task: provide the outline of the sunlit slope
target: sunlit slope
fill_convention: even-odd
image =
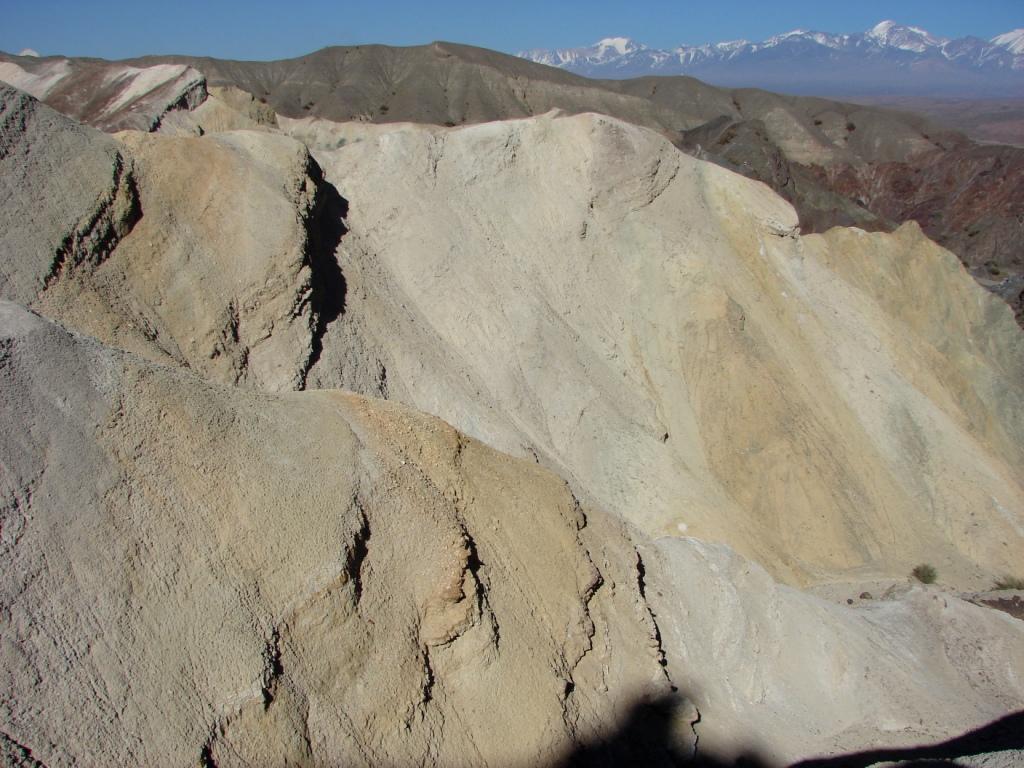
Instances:
[[[977,287],[955,259],[908,225],[892,235],[843,230],[801,238],[793,209],[764,186],[683,154],[652,132],[603,117],[584,115],[488,124],[456,130],[403,126],[335,126],[334,147],[321,135],[316,154],[350,207],[340,261],[348,282],[346,314],[328,329],[310,383],[383,393],[433,413],[502,450],[538,457],[573,480],[579,491],[654,533],[686,534],[729,542],[788,578],[817,579],[844,572],[904,574],[916,561],[929,560],[957,582],[981,582],[1018,559],[1022,540],[1022,338],[1006,306]],[[292,126],[295,135],[331,128],[317,123]]]

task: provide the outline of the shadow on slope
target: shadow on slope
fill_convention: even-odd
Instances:
[[[931,745],[905,748],[878,749],[825,758],[806,760],[795,764],[792,768],[865,768],[880,762],[893,762],[915,767],[955,765],[954,761],[960,758],[994,752],[1013,750],[1024,750],[1024,709],[949,740]]]
[[[311,270],[311,301],[315,319],[311,343],[311,352],[306,369],[307,373],[318,361],[322,353],[324,334],[328,326],[345,312],[347,291],[347,283],[338,261],[337,250],[348,229],[346,225],[349,203],[338,191],[335,186],[326,180],[319,165],[310,157],[309,175],[316,184],[316,193],[309,221],[308,252],[307,256]]]
[[[600,740],[580,745],[554,768],[610,768],[629,765],[660,766],[691,766],[695,768],[773,768],[774,764],[751,751],[734,758],[725,758],[698,748],[695,757],[673,734],[673,724],[677,723],[686,699],[676,694],[636,702],[616,730]],[[1024,711],[1020,711],[946,741],[933,744],[902,748],[883,748],[801,761],[790,768],[867,768],[882,762],[913,768],[957,765],[956,759],[1009,750],[1024,750]],[[736,734],[738,746],[742,746],[744,734]]]
[[[611,768],[630,765],[657,766],[693,766],[701,768],[769,768],[769,764],[752,752],[733,759],[724,759],[700,750],[695,757],[687,744],[681,744],[673,732],[687,700],[678,694],[668,694],[654,699],[640,700],[634,704],[617,729],[600,740],[580,745],[563,760],[556,764],[556,768]]]

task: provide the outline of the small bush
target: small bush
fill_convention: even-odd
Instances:
[[[1010,576],[1006,576],[995,582],[994,589],[999,590],[1024,590],[1024,578],[1019,578]]]
[[[929,564],[918,564],[912,571],[912,576],[920,582],[924,584],[930,584],[934,583],[937,577],[937,572],[935,568]]]

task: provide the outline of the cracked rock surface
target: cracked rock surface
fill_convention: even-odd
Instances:
[[[150,359],[182,365],[218,381],[276,391],[301,387],[311,358],[323,303],[316,294],[315,266],[325,257],[333,259],[334,242],[322,242],[321,234],[338,224],[320,226],[319,219],[328,213],[337,218],[330,191],[304,145],[286,137],[265,132],[242,131],[201,138],[124,133],[116,140],[71,121],[12,88],[0,92],[4,107],[4,132],[11,149],[3,158],[3,263],[0,267],[0,296],[36,306],[47,316]],[[69,157],[70,169],[60,166]]]
[[[629,714],[633,701],[687,695],[701,709],[697,731],[708,755],[754,750],[777,766],[796,758],[887,743],[892,746],[956,734],[1024,702],[1018,671],[1023,664],[1024,623],[937,591],[919,588],[854,610],[778,585],[760,568],[725,548],[683,538],[652,541],[616,518],[579,503],[561,479],[531,462],[497,453],[440,421],[392,403],[340,392],[285,393],[283,395],[220,386],[70,333],[14,303],[0,302],[0,398],[5,411],[0,459],[5,470],[0,505],[2,757],[10,765],[106,764],[214,765],[559,765],[580,745],[601,744]],[[667,723],[669,740],[617,743],[621,760],[660,766],[693,752],[698,710],[684,700]]]
[[[304,765],[525,764],[554,761],[576,741],[592,736],[635,696],[669,692],[649,611],[638,588],[636,550],[624,525],[595,510],[580,507],[559,477],[472,441],[436,419],[350,394],[319,392],[275,396],[219,386],[73,335],[16,305],[1,304],[4,489],[2,527],[3,570],[2,719],[7,737],[50,767],[79,761],[127,764]],[[693,744],[692,719],[682,714],[677,722],[680,745]]]
[[[0,83],[0,233],[0,296],[28,304],[64,270],[73,268],[84,262],[97,263],[105,259],[138,217],[138,204],[131,159],[113,138],[64,117],[25,93]]]

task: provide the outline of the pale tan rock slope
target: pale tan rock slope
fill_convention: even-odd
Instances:
[[[793,209],[763,186],[684,155],[654,133],[597,115],[550,116],[450,130],[399,125],[374,126],[281,120],[290,133],[308,142],[350,205],[338,265],[331,256],[347,208],[300,143],[265,131],[170,137],[124,134],[117,151],[131,163],[141,216],[111,250],[64,266],[32,304],[51,317],[157,361],[176,362],[217,380],[274,390],[336,386],[393,398],[435,415],[503,451],[540,460],[570,480],[577,493],[654,533],[724,541],[792,583],[905,575],[918,561],[933,562],[948,584],[975,589],[1016,568],[1024,546],[1024,393],[1024,339],[1001,304],[977,289],[956,261],[909,225],[891,235],[842,230],[800,238]],[[4,159],[34,183],[11,187],[10,197],[28,210],[55,145],[24,131],[22,153]],[[12,217],[10,241],[39,247],[13,251],[11,274],[36,274],[51,246],[19,217]]]
[[[856,600],[853,607],[826,601],[773,581],[767,572],[726,547],[690,539],[661,538],[651,547],[641,547],[648,586],[646,594],[658,621],[669,672],[675,684],[692,696],[703,718],[696,729],[703,751],[728,760],[749,749],[764,757],[769,765],[784,765],[812,754],[841,754],[888,747],[932,745],[1020,710],[1024,689],[1024,621],[961,600],[937,588],[905,585],[883,599]],[[1024,749],[1019,749],[991,766],[1024,764]],[[965,718],[956,726],[951,718]]]
[[[77,338],[15,304],[0,303],[0,402],[4,404],[2,515],[0,729],[9,760],[20,748],[45,765],[532,765],[551,760],[614,719],[637,695],[670,693],[653,620],[641,591],[638,554],[620,521],[578,506],[562,479],[465,438],[440,420],[346,393],[304,393],[279,396],[221,386]],[[693,745],[686,709],[675,720],[681,751]]]
[[[671,694],[673,684],[700,709],[696,731],[706,752],[724,754],[753,747],[777,764],[810,755],[950,737],[1024,706],[1024,622],[920,587],[847,607],[781,586],[746,554],[792,582],[904,573],[920,557],[937,565],[946,584],[987,582],[987,575],[1015,568],[1021,550],[1021,340],[1006,308],[978,289],[950,255],[907,227],[891,237],[848,230],[801,238],[792,211],[765,188],[681,155],[655,135],[593,114],[454,129],[288,125],[303,132],[345,196],[345,204],[298,141],[262,129],[196,137],[124,134],[108,138],[82,128],[13,90],[0,91],[0,759],[5,765],[538,765],[614,734],[636,698]],[[692,750],[696,712],[690,703],[659,708],[653,729],[665,737],[624,746],[618,764],[667,764]],[[285,391],[343,384],[434,412],[471,435],[399,405],[332,391]],[[80,184],[66,184],[58,169],[79,157]],[[25,304],[108,345],[71,333],[26,310]]]
[[[700,706],[703,749],[722,756],[754,749],[773,764],[828,751],[941,739],[1024,705],[1024,624],[1005,614],[920,590],[853,610],[779,586],[762,570],[722,548],[687,539],[652,541],[599,510],[580,505],[557,475],[466,438],[441,421],[390,403],[338,392],[269,394],[218,385],[78,337],[14,304],[0,302],[0,400],[3,404],[0,606],[0,754],[5,764],[276,765],[553,765],[582,745],[612,734],[638,698],[671,698],[675,683]],[[682,702],[664,710],[659,740],[618,745],[618,764],[667,765],[693,751],[695,709]]]
[[[916,562],[932,562],[952,585],[987,586],[995,573],[1018,569],[1024,546],[1024,339],[1005,305],[977,288],[956,259],[908,224],[892,235],[843,229],[801,238],[793,209],[764,186],[685,155],[652,132],[597,115],[549,116],[449,130],[407,125],[374,126],[282,121],[291,133],[307,140],[350,208],[340,259],[348,284],[345,314],[328,328],[309,384],[380,392],[431,413],[503,451],[537,458],[571,480],[578,492],[656,535],[688,535],[729,544],[793,582],[906,574]]]

